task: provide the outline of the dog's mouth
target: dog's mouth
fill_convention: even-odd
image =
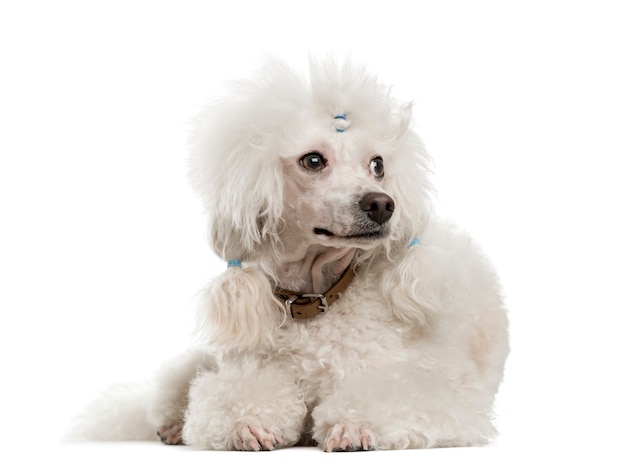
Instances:
[[[315,228],[314,230],[314,234],[319,235],[326,236],[330,237],[335,236],[331,231],[321,228]]]
[[[385,237],[389,234],[389,229],[382,227],[375,229],[367,229],[367,230],[346,235],[339,235],[332,232],[326,229],[322,228],[314,228],[314,234],[320,236],[324,236],[330,238],[334,238],[352,240],[360,240],[371,241],[381,239]]]

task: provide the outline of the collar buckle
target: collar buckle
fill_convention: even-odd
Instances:
[[[310,318],[311,316],[302,312],[301,310],[293,309],[291,305],[295,303],[296,306],[303,306],[309,309],[312,304],[316,304],[315,301],[319,299],[319,305],[315,306],[315,315],[325,313],[329,307],[326,296],[323,294],[301,294],[297,295],[293,295],[285,300],[285,307],[289,315],[290,315],[294,318]],[[302,302],[302,301],[308,299],[308,302]]]
[[[310,319],[327,312],[331,306],[347,289],[355,276],[355,272],[352,267],[348,267],[343,273],[339,280],[328,290],[324,294],[310,293],[298,293],[278,288],[274,288],[274,294],[277,299],[284,303],[284,308],[291,317],[295,319]]]

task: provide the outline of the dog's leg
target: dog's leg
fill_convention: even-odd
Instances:
[[[323,443],[325,451],[329,452],[336,451],[349,451],[368,450],[375,445],[375,441],[374,434],[369,427],[346,422],[344,423],[335,424],[329,431],[326,439]]]
[[[183,430],[183,439],[185,443],[199,448],[217,450],[248,450],[252,451],[269,450],[295,444],[300,437],[307,410],[293,373],[267,362],[261,369],[256,363],[240,362],[236,364],[225,364],[220,366],[219,372],[202,374],[192,384],[189,395],[189,403],[185,416],[185,424]]]
[[[182,420],[175,420],[170,423],[166,423],[162,425],[158,428],[157,434],[163,443],[170,445],[183,445],[182,436],[182,432],[183,424]]]
[[[234,445],[238,450],[247,451],[273,450],[275,448],[284,446],[285,442],[276,426],[269,422],[262,422],[257,419],[250,419],[241,423],[239,428],[235,430],[233,438]]]
[[[214,357],[210,354],[198,349],[192,349],[163,365],[156,375],[154,386],[148,405],[148,418],[155,427],[156,433],[163,443],[173,445],[183,444],[182,437],[183,419],[188,400],[188,392],[191,382],[197,373],[204,371],[214,371],[218,368]]]
[[[495,432],[490,420],[490,409],[494,393],[483,393],[467,374],[455,374],[418,369],[407,363],[400,363],[381,370],[368,370],[346,379],[336,391],[316,407],[313,413],[314,425],[314,438],[325,451],[339,451],[466,446],[484,444]]]

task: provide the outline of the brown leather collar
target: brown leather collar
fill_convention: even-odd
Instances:
[[[346,290],[352,281],[355,275],[354,269],[351,265],[344,272],[338,281],[328,290],[323,294],[296,293],[278,288],[274,288],[274,295],[280,300],[284,302],[286,312],[295,319],[309,319],[326,312],[331,305],[338,299],[340,294]]]

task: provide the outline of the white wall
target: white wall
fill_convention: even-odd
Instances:
[[[612,422],[625,416],[623,371],[625,298],[623,289],[625,250],[623,159],[626,155],[626,105],[625,16],[617,2],[600,1],[383,1],[227,1],[4,2],[0,7],[0,334],[2,366],[3,439],[52,440],[86,401],[112,382],[140,379],[191,341],[195,292],[224,266],[208,251],[201,209],[185,181],[186,139],[192,118],[225,79],[247,72],[268,52],[302,65],[308,52],[349,52],[396,86],[397,95],[415,102],[416,125],[436,163],[440,210],[473,233],[500,269],[511,313],[513,350],[498,406],[501,437],[495,448],[505,452],[580,457],[581,450],[597,456],[622,440]]]

